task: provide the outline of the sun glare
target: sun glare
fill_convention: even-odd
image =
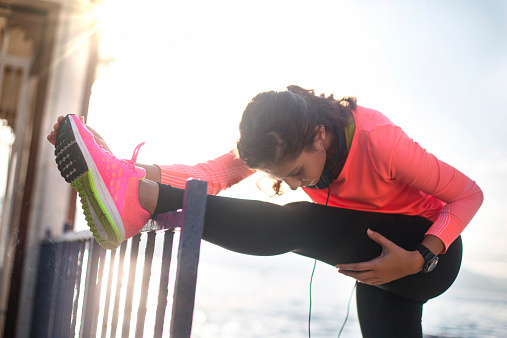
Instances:
[[[121,52],[121,46],[124,41],[121,34],[120,28],[121,26],[119,22],[125,20],[125,16],[119,15],[117,12],[119,7],[115,0],[106,0],[99,3],[94,6],[94,12],[97,22],[97,26],[100,37],[100,53],[103,58],[116,58]]]
[[[308,6],[303,2],[280,1],[276,2],[261,0],[254,6],[249,2],[243,4],[233,1],[162,2],[147,0],[141,5],[134,1],[105,0],[96,6],[102,65],[92,93],[88,122],[104,136],[114,153],[122,157],[129,157],[137,143],[146,142],[139,155],[138,162],[165,164],[180,163],[191,164],[212,159],[234,148],[238,133],[238,125],[243,109],[253,96],[262,91],[281,89],[290,84],[296,84],[329,94],[333,92],[338,96],[364,93],[370,90],[368,84],[363,83],[361,74],[366,72],[379,73],[382,68],[374,62],[364,62],[372,50],[377,52],[376,62],[383,62],[371,28],[350,3],[324,2],[328,9],[324,11],[318,6]],[[238,197],[255,196],[255,183],[248,188],[237,187]],[[334,13],[341,12],[355,13],[355,23],[344,14],[337,21]],[[342,53],[337,60],[335,51],[337,47],[347,48],[352,53]],[[358,63],[369,64],[358,76]],[[121,129],[112,127],[121,117]],[[337,46],[329,43],[340,34]],[[342,34],[355,25],[354,33]],[[302,193],[294,199],[307,198]]]

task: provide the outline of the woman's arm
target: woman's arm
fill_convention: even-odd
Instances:
[[[455,168],[439,160],[407,136],[398,126],[382,126],[380,135],[382,135],[384,148],[375,151],[374,159],[385,162],[382,167],[379,162],[378,168],[385,168],[385,170],[379,169],[379,173],[387,179],[395,180],[406,184],[429,195],[433,196],[446,203],[441,210],[437,219],[427,233],[440,239],[444,245],[443,250],[433,252],[437,254],[445,251],[448,246],[458,237],[471,220],[481,206],[483,199],[483,193],[476,183]],[[434,243],[427,242],[428,246]],[[376,142],[374,137],[371,142]]]
[[[398,127],[391,125],[384,125],[376,128],[370,140],[370,153],[380,176],[386,180],[398,181],[439,199],[446,203],[442,209],[437,219],[428,231],[422,243],[435,254],[445,253],[447,249],[469,223],[482,204],[483,196],[481,189],[472,180],[456,169],[436,158],[411,139]],[[382,255],[370,261],[361,263],[337,265],[339,272],[365,283],[373,285],[379,285],[421,271],[424,264],[424,259],[418,251],[408,251],[401,248],[378,233],[368,231],[368,236],[382,246]]]
[[[237,183],[251,175],[255,172],[247,167],[235,154],[233,150],[215,159],[192,166],[179,164],[169,165],[149,165],[136,163],[136,166],[146,169],[146,179],[156,182],[170,185],[179,188],[185,188],[186,181],[190,178],[204,180],[208,182],[208,194],[215,195],[229,187]],[[94,129],[87,125],[87,128],[94,136],[95,141],[111,154],[113,154],[102,137]],[[47,136],[48,141],[54,145],[60,125],[64,117],[60,115],[52,131]],[[80,118],[84,123],[84,118]]]
[[[233,150],[213,160],[191,166],[179,164],[169,165],[158,165],[160,172],[160,182],[178,188],[184,188],[186,181],[190,178],[200,179],[208,182],[208,195],[215,195],[248,177],[255,172],[247,167],[240,159],[236,157]]]

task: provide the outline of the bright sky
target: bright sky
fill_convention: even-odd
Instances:
[[[507,193],[507,97],[505,93],[507,82],[507,2],[502,0],[408,1],[385,0],[381,1],[166,1],[146,0],[142,2],[130,0],[106,0],[98,13],[103,34],[102,52],[117,60],[101,71],[93,90],[88,123],[101,133],[118,156],[129,158],[137,143],[146,142],[137,160],[142,163],[193,163],[210,159],[233,148],[237,135],[237,127],[242,111],[251,98],[260,91],[279,89],[293,83],[337,96],[356,95],[359,104],[382,111],[431,153],[462,171],[478,183],[485,193],[485,203],[464,234],[466,264],[474,268],[499,271],[498,266],[507,262]],[[251,180],[230,190],[227,195],[264,199]]]

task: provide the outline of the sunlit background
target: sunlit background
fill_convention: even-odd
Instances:
[[[429,151],[475,180],[485,193],[485,203],[463,234],[465,249],[460,285],[469,292],[466,296],[484,299],[507,297],[507,265],[507,132],[507,2],[503,1],[293,1],[159,1],[105,0],[97,8],[101,38],[102,63],[92,93],[88,123],[101,133],[117,157],[130,158],[136,145],[145,141],[137,162],[164,164],[180,163],[191,164],[211,159],[234,148],[240,115],[251,98],[260,91],[281,89],[291,83],[336,96],[355,95],[360,105],[381,111]],[[291,254],[270,258],[256,258],[231,253],[204,243],[202,248],[194,331],[194,337],[284,337],[305,336],[308,311],[308,285],[313,261]],[[319,263],[315,277],[315,313],[312,330],[323,337],[336,336],[345,315],[332,306],[345,307],[353,284],[329,267]],[[463,318],[443,323],[426,315],[452,305],[444,296],[429,303],[424,314],[429,333],[465,337],[471,329],[462,330]],[[222,195],[269,200],[278,203],[307,198],[302,192],[289,192],[280,200],[256,189],[256,176],[227,191]],[[342,335],[352,337],[359,335],[357,321],[353,317]],[[495,319],[507,321],[506,302]],[[277,314],[266,314],[279,308]]]

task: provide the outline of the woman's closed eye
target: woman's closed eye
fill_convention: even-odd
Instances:
[[[299,168],[296,172],[290,175],[290,177],[299,178],[301,177],[303,173],[303,169],[301,168]]]

